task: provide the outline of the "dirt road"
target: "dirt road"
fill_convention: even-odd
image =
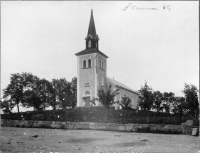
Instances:
[[[101,131],[83,130],[71,130],[51,129],[29,128],[2,127],[1,127],[0,140],[0,149],[2,153],[7,152],[57,152],[87,153],[103,153],[107,152],[112,153],[116,152],[147,153],[198,153],[199,149],[199,137],[195,137],[187,135],[173,135],[155,134],[120,132]]]

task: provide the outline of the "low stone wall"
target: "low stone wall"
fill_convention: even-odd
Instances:
[[[174,131],[179,132],[183,134],[191,134],[192,130],[192,125],[187,124],[187,122],[183,123],[180,125],[172,125],[152,124],[130,124],[110,123],[105,123],[85,122],[71,122],[51,121],[47,121],[19,120],[9,120],[1,119],[1,126],[16,127],[42,128],[46,128],[65,129],[75,129],[80,130],[78,129],[91,130],[97,130],[114,131],[133,132],[137,132],[139,128],[140,129],[149,128],[150,130],[169,131]]]

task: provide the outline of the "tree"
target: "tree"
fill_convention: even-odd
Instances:
[[[33,107],[35,111],[36,110],[42,110],[43,106],[42,105],[44,101],[44,99],[42,91],[43,85],[42,87],[42,82],[44,82],[39,79],[39,78],[35,76],[33,79],[33,81],[29,89],[27,89],[24,93],[24,97],[22,105],[25,107],[30,108],[28,107]]]
[[[77,105],[77,78],[76,77],[72,78],[72,81],[70,82],[71,88],[71,97],[70,100],[71,98],[70,107],[75,108]]]
[[[43,108],[44,111],[46,107],[50,106],[50,101],[52,100],[50,100],[53,93],[53,89],[52,85],[49,81],[45,79],[41,79],[40,81],[39,79],[40,88],[40,92],[39,90],[40,94],[40,97],[42,101],[42,104],[41,104]]]
[[[60,103],[59,98],[58,100],[59,89],[58,88],[59,84],[59,80],[58,79],[54,79],[51,81],[52,89],[52,93],[49,103],[51,107],[52,105],[53,109],[54,110],[55,110],[59,107]]]
[[[182,115],[187,113],[187,110],[185,109],[186,107],[185,98],[183,97],[176,97],[173,99],[175,99],[172,104],[173,106],[172,112],[175,114],[179,114],[180,116],[181,118],[182,116]]]
[[[5,101],[1,101],[1,107],[2,111],[6,114],[11,113],[11,110],[14,108],[15,104],[16,103],[14,103],[10,100],[3,100]]]
[[[167,93],[169,92],[164,92],[163,95],[163,99],[162,103],[163,107],[163,111],[166,113],[170,113],[172,106],[172,102],[173,104],[175,94],[171,92]]]
[[[198,90],[196,86],[192,84],[189,84],[185,83],[184,86],[185,86],[183,91],[182,92],[184,93],[186,101],[186,107],[188,110],[188,114],[189,114],[196,118],[198,117],[199,109],[198,109],[199,107],[198,96],[197,92],[198,94]]]
[[[99,88],[97,91],[97,96],[98,96],[97,100],[99,100],[102,105],[107,108],[111,108],[109,107],[112,106],[115,102],[115,96],[119,93],[119,89],[112,90],[112,86],[111,85],[106,88]]]
[[[67,108],[66,93],[66,92],[70,92],[67,90],[70,90],[70,85],[66,80],[65,78],[60,78],[62,79],[57,80],[57,86],[54,88],[56,88],[56,92],[57,98],[59,102],[59,107],[62,108],[66,109]]]
[[[131,99],[125,95],[124,97],[123,95],[121,102],[118,104],[123,108],[121,109],[125,110],[131,109]]]
[[[163,94],[159,91],[154,91],[153,94],[154,100],[153,104],[153,108],[156,109],[157,113],[161,111],[163,108],[161,104],[162,104],[163,96]]]
[[[139,90],[140,94],[139,99],[139,103],[140,107],[144,110],[148,110],[148,111],[152,108],[153,104],[154,97],[153,96],[153,91],[151,87],[147,85],[147,83],[145,80],[145,85],[140,87],[142,88]]]
[[[62,79],[55,79],[52,81],[53,89],[53,94],[52,98],[53,97],[51,101],[51,106],[53,106],[54,110],[57,104],[60,108],[66,109],[68,107],[76,107],[73,105],[77,105],[75,104],[74,104],[76,100],[72,98],[74,98],[76,94],[76,86],[75,82],[74,85],[72,82],[68,82],[65,78],[60,78]],[[54,103],[53,100],[56,100]],[[73,80],[74,82],[76,81],[74,80]]]
[[[149,125],[149,113],[150,109],[152,109],[154,99],[153,95],[153,91],[151,87],[147,85],[147,83],[145,80],[145,85],[140,87],[142,88],[138,91],[140,92],[139,99],[139,104],[142,109],[146,111],[147,111],[147,122]]]
[[[5,103],[6,102],[12,102],[12,106],[13,106],[17,105],[17,109],[19,114],[19,104],[23,102],[24,98],[24,93],[27,88],[29,88],[30,85],[33,77],[35,77],[30,73],[26,73],[22,72],[22,74],[17,73],[15,74],[11,74],[10,80],[10,84],[4,89],[3,90],[3,99],[6,99]]]

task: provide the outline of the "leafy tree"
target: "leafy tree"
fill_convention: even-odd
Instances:
[[[159,112],[163,109],[162,105],[163,95],[160,91],[154,91],[153,94],[154,99],[153,108],[156,109],[157,112]]]
[[[40,94],[40,97],[42,101],[42,106],[44,111],[46,107],[50,106],[50,101],[52,100],[50,100],[52,96],[53,92],[53,88],[51,83],[47,80],[45,79],[41,79],[40,81],[39,79],[40,88],[40,92],[39,90]]]
[[[11,100],[3,100],[5,101],[1,101],[1,107],[2,111],[6,114],[11,113],[11,110],[14,108],[15,104],[14,102],[13,104]]]
[[[198,96],[197,92],[198,94],[198,90],[196,86],[194,85],[185,83],[185,85],[183,86],[185,86],[183,91],[182,92],[184,93],[186,101],[186,107],[188,110],[188,114],[192,115],[193,117],[197,118],[199,111],[198,107],[199,108]]]
[[[6,99],[5,103],[6,102],[12,102],[12,106],[13,106],[17,105],[17,109],[19,114],[19,105],[24,99],[24,93],[27,87],[28,89],[30,85],[34,76],[30,73],[24,73],[24,72],[21,74],[17,73],[15,74],[11,74],[10,80],[10,84],[4,89],[3,90],[3,99]]]
[[[42,85],[42,81],[37,77],[36,76],[33,78],[34,82],[33,80],[32,84],[29,89],[24,92],[24,97],[25,97],[22,104],[24,105],[22,106],[29,108],[29,107],[33,107],[35,111],[36,110],[42,110],[43,106],[42,105],[44,101],[43,93],[41,92],[43,87]]]
[[[59,80],[58,79],[54,79],[51,81],[52,89],[52,95],[49,102],[50,106],[54,107],[53,108],[53,110],[55,110],[59,107],[60,103],[60,102],[58,98],[59,92],[60,91],[58,87],[59,87]]]
[[[121,109],[125,110],[131,109],[131,99],[125,95],[124,97],[123,95],[121,102],[118,104],[123,108]]]
[[[76,77],[72,78],[72,81],[70,82],[71,88],[71,95],[70,93],[71,98],[69,99],[71,99],[70,106],[70,107],[75,108],[77,105],[77,78]]]
[[[65,78],[57,79],[53,79],[51,83],[53,88],[52,96],[50,101],[50,105],[53,107],[54,111],[57,107],[66,109],[68,107],[75,108],[77,103],[77,79],[78,78],[74,77],[71,82],[66,81],[66,79]]]
[[[169,92],[164,92],[163,95],[163,99],[162,103],[163,107],[163,111],[166,113],[170,113],[171,110],[170,110],[172,107],[172,102],[173,104],[175,94],[171,92],[167,93]]]
[[[111,108],[109,107],[112,106],[115,102],[114,100],[116,95],[119,93],[119,89],[112,90],[112,86],[111,85],[106,88],[100,88],[97,90],[97,94],[98,98],[97,100],[99,100],[102,105],[107,108]]]
[[[51,101],[51,106],[53,105],[54,109],[57,104],[58,104],[60,108],[66,109],[68,107],[72,107],[73,102],[74,100],[73,98],[76,93],[75,92],[76,88],[75,85],[72,85],[72,83],[67,81],[65,78],[60,78],[62,79],[54,79],[52,83],[53,85],[53,99],[56,100],[54,104],[52,100],[51,99],[52,103]],[[74,104],[73,106],[75,107]],[[72,87],[73,86],[73,90]]]
[[[140,92],[139,99],[139,105],[143,110],[147,111],[147,123],[149,123],[149,111],[152,109],[153,105],[154,98],[153,93],[153,91],[151,87],[147,85],[147,83],[145,80],[145,85],[140,87],[142,88],[138,91]]]
[[[67,103],[67,97],[68,99],[67,95],[70,91],[70,83],[66,81],[66,79],[64,78],[60,78],[62,79],[57,80],[57,86],[55,87],[56,89],[57,98],[59,102],[59,107],[62,108],[66,109],[68,104]]]
[[[185,98],[183,97],[177,97],[173,98],[175,99],[172,104],[173,106],[172,112],[175,114],[179,114],[180,116],[181,118],[183,114],[187,114],[185,113],[187,112],[185,108],[186,108]]]
[[[26,97],[24,102],[23,105],[24,106],[28,108],[33,107],[35,111],[36,110],[42,110],[43,107],[42,106],[43,101],[41,96],[40,98],[40,94],[39,90],[27,90],[25,93],[25,95]]]
[[[140,107],[144,110],[148,110],[148,111],[152,108],[153,104],[154,97],[153,96],[153,91],[151,87],[147,85],[147,83],[145,80],[145,85],[140,87],[142,88],[139,90],[140,94],[139,99],[139,103]]]

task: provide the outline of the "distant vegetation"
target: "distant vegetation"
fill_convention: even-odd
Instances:
[[[50,106],[55,110],[59,108],[75,108],[77,103],[77,97],[76,99],[77,89],[77,78],[75,77],[69,82],[64,78],[58,79],[54,79],[51,81],[49,81],[45,79],[41,79],[34,75],[30,73],[18,73],[14,74],[11,74],[10,80],[10,84],[4,89],[3,90],[3,101],[1,101],[1,109],[2,109],[4,113],[10,113],[12,109],[17,105],[18,111],[19,114],[19,107],[20,103],[23,107],[29,108],[32,107],[35,111],[46,110],[44,109]]]
[[[182,91],[184,95],[184,97],[176,97],[174,93],[170,92],[168,93],[166,92],[162,93],[159,91],[153,91],[153,90],[149,85],[148,87],[147,82],[145,82],[145,85],[141,87],[140,91],[139,89],[140,94],[139,99],[139,106],[140,106],[142,110],[148,111],[153,110],[157,112],[163,112],[169,114],[173,114],[181,116],[191,116],[195,119],[196,119],[198,118],[199,110],[198,93],[198,90],[196,86],[194,85],[185,83],[184,85],[184,89]]]
[[[142,122],[148,123],[155,122],[157,123],[168,122],[168,119],[173,120],[172,118],[163,118],[163,115],[168,117],[175,116],[182,120],[186,117],[192,118],[197,120],[199,112],[198,93],[198,88],[194,85],[185,83],[182,91],[185,97],[177,97],[174,93],[170,92],[166,92],[162,93],[159,91],[154,91],[146,82],[139,91],[140,94],[138,102],[138,108],[135,110],[131,110],[131,100],[129,97],[123,96],[121,101],[115,102],[114,98],[118,93],[118,89],[112,91],[110,87],[105,89],[99,88],[97,92],[99,98],[91,100],[91,103],[95,105],[94,100],[98,100],[102,104],[103,108],[96,110],[101,110],[100,114],[104,116],[105,121],[109,120],[109,111],[114,103],[119,103],[123,110],[112,110],[111,119],[113,121],[116,119],[112,117],[117,117],[116,121],[123,118],[123,123],[128,121],[133,122]],[[71,116],[70,113],[72,113],[77,104],[77,79],[75,76],[69,83],[65,78],[57,79],[53,79],[51,82],[45,79],[41,79],[34,75],[30,73],[25,73],[21,73],[11,74],[10,81],[8,85],[3,91],[3,100],[1,100],[1,108],[5,114],[7,114],[11,117],[13,113],[11,111],[16,105],[18,109],[18,114],[21,114],[19,109],[19,105],[28,108],[32,107],[34,110],[33,112],[29,112],[29,114],[40,114],[40,112],[44,113],[43,117],[46,119],[45,114],[48,114],[47,117],[52,114],[57,114],[59,112],[66,112],[59,114],[61,118],[69,120],[74,117],[74,118],[78,118],[76,114],[81,114],[85,109],[75,109],[75,114]],[[99,115],[94,113],[91,117],[93,116],[95,121],[99,119]],[[52,111],[45,111],[50,105],[53,109]],[[125,111],[125,114],[121,113],[121,115],[115,113],[115,112]],[[138,112],[138,110],[141,110],[139,114],[145,114],[141,116],[134,112]],[[81,117],[80,121],[87,121],[85,119]],[[27,118],[30,119],[30,115],[26,115]],[[15,115],[17,118],[21,115]],[[145,121],[143,121],[145,115],[146,115]],[[54,119],[54,116],[48,119]],[[152,122],[152,116],[155,119]],[[83,116],[87,116],[84,112]],[[158,117],[162,116],[161,118]]]

